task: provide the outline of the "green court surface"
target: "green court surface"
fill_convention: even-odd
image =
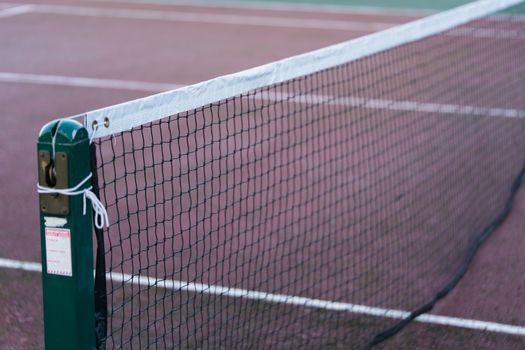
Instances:
[[[317,0],[289,0],[285,1],[277,0],[268,0],[264,1],[256,0],[240,0],[237,2],[256,3],[285,3],[304,4],[327,5],[362,6],[384,8],[406,9],[441,10],[452,8],[470,2],[469,0],[442,0],[438,1],[418,0],[394,0],[396,1],[388,0],[329,0],[325,1]]]
[[[146,0],[146,2],[166,2],[205,3],[214,4],[218,3],[247,4],[286,4],[330,6],[367,7],[382,9],[411,10],[444,10],[448,9],[471,2],[471,0],[442,0],[438,1],[422,0],[341,0],[252,0],[222,0],[218,1],[206,0]]]

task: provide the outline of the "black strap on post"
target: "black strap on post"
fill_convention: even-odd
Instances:
[[[105,256],[104,240],[103,229],[95,227],[94,227],[97,244],[96,253],[95,278],[94,282],[95,314],[96,345],[98,350],[104,350],[106,346],[107,332],[107,297]],[[93,169],[96,169],[96,148],[95,144],[91,144],[91,163],[93,171],[93,193],[100,199],[99,192],[98,179],[97,172]]]

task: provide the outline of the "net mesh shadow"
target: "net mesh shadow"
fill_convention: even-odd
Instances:
[[[433,299],[465,267],[465,260],[482,233],[502,214],[525,160],[525,21],[519,16],[495,15],[374,55],[276,85],[269,86],[96,140],[98,189],[113,224],[104,232],[107,273],[108,325],[107,348],[289,349],[293,348],[332,349],[364,348],[378,335],[399,323],[399,319],[349,311],[352,306],[413,312]]]

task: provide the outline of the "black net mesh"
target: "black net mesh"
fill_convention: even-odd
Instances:
[[[399,318],[377,316],[386,310],[414,311],[427,304],[459,275],[481,236],[490,232],[504,213],[514,182],[525,163],[525,19],[504,14],[471,22],[459,28],[349,63],[153,122],[96,142],[98,186],[113,225],[104,232],[108,281],[108,348],[297,349],[344,349],[364,347],[379,334],[401,322]]]

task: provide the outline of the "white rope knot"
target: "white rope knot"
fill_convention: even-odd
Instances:
[[[91,200],[92,207],[95,215],[94,217],[95,225],[98,229],[102,229],[104,226],[109,228],[109,220],[107,212],[102,202],[98,198],[92,191],[92,186],[83,189],[79,189],[93,176],[91,172],[86,178],[73,188],[63,189],[50,188],[37,184],[37,190],[39,194],[58,194],[62,195],[69,196],[83,195],[83,215],[86,215],[87,199]]]
[[[50,188],[37,184],[37,192],[40,194],[56,194],[70,196],[83,195],[83,215],[86,215],[87,202],[88,198],[91,202],[94,215],[95,226],[99,229],[104,227],[109,227],[109,219],[107,211],[104,205],[92,191],[92,186],[82,189],[80,189],[86,182],[92,178],[92,172],[86,178],[73,188],[63,189]],[[52,138],[52,158],[54,161],[56,152],[55,147],[56,139],[58,132],[55,132]],[[94,125],[94,129],[89,141],[90,145],[92,143],[95,134],[98,129],[98,125]],[[62,120],[59,120],[56,127],[58,129]]]

